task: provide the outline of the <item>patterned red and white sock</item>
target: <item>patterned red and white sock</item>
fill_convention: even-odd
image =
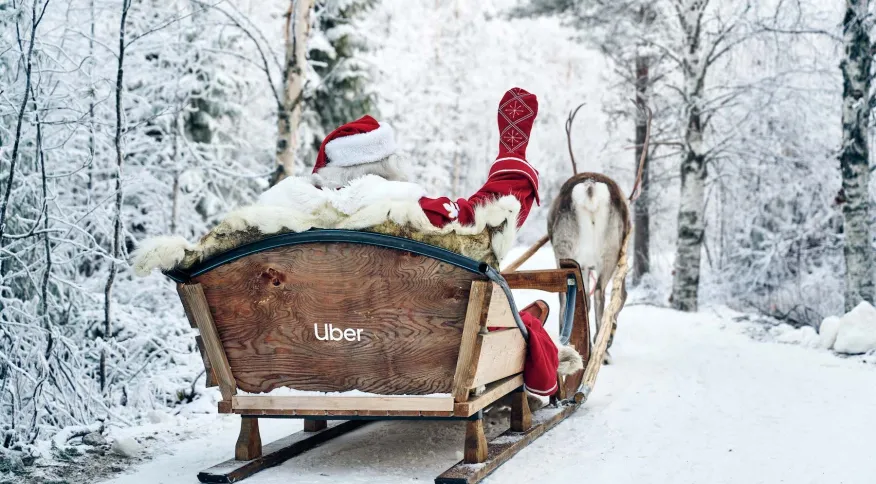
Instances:
[[[498,113],[498,124],[500,136],[499,151],[497,161],[504,158],[516,158],[526,160],[526,149],[528,145],[533,124],[538,112],[538,102],[536,96],[520,88],[515,87],[505,93],[500,102]]]

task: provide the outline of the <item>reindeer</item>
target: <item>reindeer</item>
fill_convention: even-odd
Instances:
[[[621,245],[632,228],[630,216],[630,204],[639,196],[642,172],[648,149],[652,114],[649,108],[642,103],[636,104],[647,112],[648,123],[634,186],[629,198],[625,197],[617,183],[606,175],[589,172],[579,174],[572,149],[571,129],[574,118],[583,105],[570,112],[565,127],[574,176],[563,184],[551,207],[548,217],[548,236],[552,244],[557,262],[563,259],[574,259],[584,271],[584,280],[590,282],[592,271],[596,273],[596,282],[593,294],[597,334],[602,324],[602,318],[605,306],[605,291],[618,263]],[[620,287],[622,302],[626,299],[625,284]],[[609,343],[611,347],[617,324],[612,328]],[[560,294],[561,307],[565,307],[565,294]],[[610,364],[611,356],[607,351],[604,363]]]

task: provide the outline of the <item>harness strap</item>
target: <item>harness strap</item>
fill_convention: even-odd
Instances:
[[[560,330],[560,340],[562,345],[567,345],[569,342],[574,323],[574,315],[576,304],[577,280],[573,277],[569,277],[567,280],[567,288],[564,312]]]

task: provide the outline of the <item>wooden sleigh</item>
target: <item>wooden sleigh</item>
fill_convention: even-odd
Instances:
[[[226,252],[188,269],[165,273],[178,283],[178,291],[191,326],[200,330],[196,339],[204,361],[209,386],[218,386],[222,396],[218,412],[241,415],[241,427],[234,458],[198,474],[201,483],[233,483],[376,419],[427,419],[465,422],[464,459],[436,478],[435,483],[477,483],[536,438],[574,412],[587,397],[603,358],[609,332],[605,323],[591,348],[585,282],[576,263],[564,260],[560,269],[498,273],[484,264],[436,247],[403,238],[364,232],[333,230],[315,230],[303,233],[279,235]],[[531,414],[524,391],[522,374],[526,348],[525,329],[517,316],[509,288],[572,294],[567,320],[569,341],[583,357],[586,370],[560,380],[551,405]],[[483,409],[510,394],[512,406],[509,430],[488,444],[484,435]],[[258,424],[260,418],[304,418],[304,430],[263,447]],[[351,392],[355,394],[306,394],[310,392]]]

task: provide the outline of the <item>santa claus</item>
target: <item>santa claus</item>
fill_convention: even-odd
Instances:
[[[310,181],[313,187],[304,189],[301,178],[286,179],[260,196],[259,203],[268,206],[300,206],[313,203],[313,199],[331,198],[333,206],[342,212],[361,213],[364,207],[381,207],[376,212],[392,211],[388,201],[416,198],[420,213],[437,232],[450,228],[456,232],[480,233],[484,227],[507,226],[491,239],[493,244],[503,246],[497,252],[502,255],[510,246],[516,229],[524,223],[534,202],[538,204],[539,172],[526,160],[526,151],[538,109],[537,96],[519,88],[512,88],[502,97],[498,110],[499,148],[497,157],[490,169],[486,183],[473,196],[452,200],[448,197],[428,197],[420,186],[408,183],[406,167],[396,153],[396,145],[392,128],[368,116],[342,126],[330,133],[321,144]],[[551,395],[557,391],[557,373],[561,360],[564,367],[560,373],[569,373],[581,366],[580,357],[570,346],[558,349],[543,327],[548,314],[548,305],[541,300],[520,311],[521,318],[529,333],[528,353],[524,378],[528,392],[543,396]],[[407,216],[412,221],[417,216]]]

